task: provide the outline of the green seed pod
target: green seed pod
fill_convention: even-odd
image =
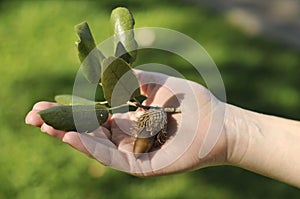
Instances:
[[[38,112],[45,123],[49,125],[58,130],[68,131],[89,132],[94,130],[97,128],[107,120],[109,113],[105,107],[100,105],[75,105],[73,106],[58,106],[54,107]],[[74,119],[75,116],[75,121]]]

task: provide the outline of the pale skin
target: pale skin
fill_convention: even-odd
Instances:
[[[96,159],[103,164],[128,173],[139,176],[156,176],[193,170],[209,166],[224,165],[230,165],[240,167],[255,172],[300,188],[300,122],[250,111],[219,101],[204,87],[194,82],[157,73],[143,72],[139,71],[137,75],[141,85],[141,92],[148,97],[145,105],[178,106],[182,109],[182,113],[171,114],[168,126],[169,138],[163,146],[154,152],[145,155],[138,159],[132,154],[134,138],[128,133],[133,122],[136,118],[136,113],[116,114],[110,117],[107,122],[89,135],[85,136],[74,132],[66,132],[55,129],[44,123],[37,112],[58,105],[51,102],[38,102],[26,117],[26,123],[35,126],[40,127],[42,131],[68,144],[83,153]],[[218,130],[216,139],[207,145],[205,137],[208,131],[214,133],[209,128],[214,117],[220,115],[223,120],[219,128],[212,128]],[[203,155],[198,155],[204,145],[208,151]],[[199,121],[196,114],[201,115]],[[174,100],[174,96],[181,99]],[[156,86],[153,82],[159,82]],[[183,118],[190,116],[188,120]]]

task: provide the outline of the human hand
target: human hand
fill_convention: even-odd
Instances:
[[[183,79],[169,76],[157,73],[137,71],[137,75],[141,85],[141,92],[149,98],[145,101],[145,105],[169,107],[177,107],[181,109],[181,113],[172,114],[168,115],[167,140],[160,148],[136,158],[132,152],[133,148],[134,138],[131,134],[132,127],[138,113],[134,112],[129,112],[122,114],[118,113],[110,116],[107,122],[91,133],[87,134],[86,133],[80,134],[76,132],[66,132],[55,129],[44,123],[37,112],[57,105],[59,104],[48,102],[40,102],[36,104],[26,117],[26,123],[40,127],[42,131],[70,145],[80,151],[104,164],[125,172],[140,176],[144,176],[161,175],[180,172],[213,165],[226,164],[226,155],[227,145],[225,133],[223,127],[223,123],[225,111],[225,104],[216,99],[206,88],[196,83]]]

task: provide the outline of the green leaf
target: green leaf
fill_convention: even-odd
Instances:
[[[134,38],[134,32],[133,30],[135,22],[132,14],[127,8],[121,7],[117,7],[119,8],[114,9],[111,14],[111,22],[113,27],[114,33],[115,45],[115,49],[117,49],[117,46],[119,42],[121,42],[125,48],[126,50],[130,55],[130,59],[126,61],[130,64],[134,62],[136,58],[137,50],[136,52],[137,47],[137,43],[135,39]]]
[[[144,103],[142,102],[144,101],[148,98],[147,97],[143,95],[138,95],[140,96],[135,96],[134,99],[134,101],[139,103],[140,104]]]
[[[82,67],[83,73],[87,80],[92,83],[98,83],[99,81],[100,76],[101,72],[101,61],[105,58],[104,56],[99,49],[96,48],[96,45],[87,22],[83,22],[75,26],[75,31],[78,35],[80,39],[80,40],[76,42],[76,43],[78,50],[78,54],[79,58],[82,63]]]
[[[94,130],[97,128],[107,120],[109,113],[106,107],[99,105],[76,105],[74,106],[58,106],[54,107],[38,112],[45,123],[49,125],[58,130],[68,131],[89,132]]]
[[[132,58],[128,52],[127,52],[125,48],[121,42],[118,42],[116,49],[115,56],[121,58],[128,63],[130,63],[130,61]]]
[[[56,95],[55,97],[55,101],[60,104],[65,105],[93,105],[97,103],[88,99],[73,95]]]
[[[103,73],[101,79],[105,99],[107,100],[110,105],[117,106],[123,104],[137,96],[141,95],[140,94],[139,82],[130,66],[126,63],[123,59],[114,57],[109,57],[103,60]],[[113,94],[114,98],[112,99]]]

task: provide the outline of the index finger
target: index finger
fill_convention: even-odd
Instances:
[[[33,107],[31,111],[26,115],[25,122],[26,124],[30,124],[31,125],[40,127],[44,122],[38,113],[39,111],[43,110],[56,106],[60,105],[59,104],[51,102],[42,101],[37,103],[33,106]]]

